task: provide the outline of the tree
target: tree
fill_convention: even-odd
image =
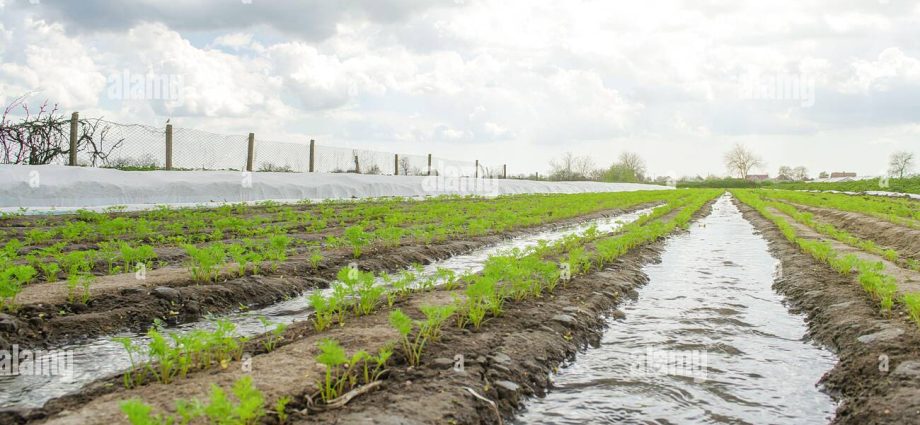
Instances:
[[[794,180],[793,175],[793,171],[792,167],[786,166],[782,166],[778,168],[777,179],[782,180]]]
[[[753,152],[740,144],[736,144],[725,156],[725,162],[730,174],[736,175],[742,179],[746,179],[753,168],[763,166],[763,161]]]
[[[0,115],[0,164],[21,164],[40,165],[61,162],[70,155],[70,132],[71,120],[60,112],[56,104],[52,105],[46,100],[34,111],[26,102],[26,96],[20,96],[5,107]],[[98,119],[79,119],[76,138],[76,153],[82,153],[89,157],[88,163],[92,166],[108,164],[110,154],[123,144],[124,139],[112,140],[108,137],[111,126]],[[18,122],[13,122],[13,114],[18,110],[23,111]]]
[[[793,180],[798,181],[803,181],[808,180],[808,172],[806,167],[802,166],[796,166],[792,171],[791,177],[792,175]]]
[[[825,171],[823,171],[819,173],[819,178],[824,179],[829,178],[829,174]]]
[[[401,174],[405,176],[409,175],[411,166],[409,158],[405,156],[399,158],[398,164]]]
[[[903,178],[909,174],[913,168],[914,164],[914,157],[913,153],[903,151],[899,152],[896,152],[891,155],[889,163],[889,173],[891,177]]]
[[[570,152],[566,152],[562,157],[557,160],[550,161],[551,172],[548,178],[551,180],[563,181],[572,180],[586,180],[592,177],[595,173],[595,168],[593,160],[587,156],[576,156]]]
[[[613,164],[606,170],[601,173],[601,180],[608,182],[640,182],[645,180],[645,164],[641,157],[634,153],[628,152],[624,152],[619,157],[618,161]]]

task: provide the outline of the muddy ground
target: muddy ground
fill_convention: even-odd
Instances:
[[[367,250],[358,261],[352,258],[348,249],[340,249],[327,253],[315,271],[305,256],[294,256],[269,275],[230,277],[229,268],[215,284],[195,284],[186,269],[168,268],[150,271],[144,280],[137,280],[133,274],[107,276],[99,279],[91,288],[92,297],[87,304],[67,301],[67,290],[62,283],[36,284],[27,287],[34,295],[24,292],[20,307],[15,315],[0,313],[0,349],[16,344],[38,347],[47,347],[125,330],[144,331],[156,319],[172,325],[198,320],[205,315],[225,313],[244,307],[257,309],[300,294],[306,290],[326,287],[341,268],[354,261],[361,269],[379,272],[394,272],[415,263],[424,264],[497,243],[508,238],[625,213],[649,207],[652,203],[621,210],[608,210],[537,226],[490,235],[429,243],[405,243],[395,248],[379,247]]]
[[[743,214],[768,241],[771,253],[782,262],[781,276],[774,285],[775,289],[787,298],[792,309],[806,315],[811,338],[835,352],[839,359],[837,365],[822,378],[821,384],[840,403],[833,424],[915,424],[920,416],[920,335],[915,324],[899,314],[884,315],[852,276],[843,276],[803,252],[784,238],[775,225],[747,206],[736,201]]]

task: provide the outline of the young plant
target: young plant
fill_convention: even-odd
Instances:
[[[318,247],[314,247],[310,252],[309,260],[311,267],[316,272],[320,263],[323,259],[323,255],[321,251]]]
[[[365,232],[363,226],[359,225],[353,226],[347,228],[344,233],[344,238],[351,247],[354,258],[359,258],[364,247],[370,244],[371,238],[369,234]]]
[[[16,296],[22,291],[22,287],[33,279],[37,273],[33,267],[28,265],[11,266],[4,270],[0,271],[0,311],[6,310],[14,310],[16,306],[15,301]]]
[[[223,244],[217,243],[203,248],[199,248],[193,245],[188,244],[183,246],[189,257],[189,261],[188,266],[195,280],[201,282],[213,282],[217,280],[221,268],[225,262],[226,258],[226,250]]]
[[[288,326],[283,323],[277,323],[273,324],[263,317],[258,318],[263,326],[271,330],[266,340],[262,343],[264,348],[269,352],[273,351],[277,343],[283,340],[283,335]]]
[[[318,342],[318,346],[320,353],[316,358],[316,362],[325,366],[325,373],[324,378],[318,385],[320,398],[327,403],[340,395],[344,390],[345,385],[347,381],[347,377],[341,377],[341,369],[346,366],[347,360],[345,350],[334,340],[326,338]]]

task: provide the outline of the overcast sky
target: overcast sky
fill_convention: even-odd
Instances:
[[[885,170],[888,154],[899,149],[920,153],[920,2],[896,0],[797,0],[757,1],[649,0],[638,2],[531,0],[271,0],[138,0],[0,0],[0,102],[31,92],[33,102],[46,98],[82,115],[161,126],[169,117],[175,125],[226,133],[255,132],[261,138],[319,143],[507,163],[511,173],[545,171],[549,160],[567,151],[592,157],[600,165],[608,165],[624,149],[643,155],[653,175],[725,174],[722,153],[739,141],[761,154],[772,176],[780,165],[805,165],[813,175],[822,170],[879,174]],[[167,77],[182,85],[180,96],[133,96],[120,93],[125,76]]]

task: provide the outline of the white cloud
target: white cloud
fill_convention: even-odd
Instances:
[[[601,162],[613,159],[621,149],[644,152],[651,168],[695,175],[722,171],[720,150],[741,139],[778,163],[793,141],[818,147],[804,152],[802,161],[815,170],[831,160],[845,163],[854,150],[836,148],[838,141],[877,131],[889,146],[906,142],[912,133],[901,129],[918,123],[911,111],[920,92],[920,61],[915,39],[920,7],[849,0],[756,2],[662,0],[615,4],[607,1],[485,0],[431,3],[413,0],[330,2],[261,2],[217,7],[217,0],[181,3],[145,0],[128,9],[103,0],[88,3],[42,0],[42,8],[6,6],[0,20],[0,96],[32,90],[70,107],[127,120],[158,123],[168,116],[190,126],[221,132],[257,131],[272,138],[315,136],[336,145],[442,152],[475,157],[483,152],[508,154],[511,170],[542,170],[551,155],[568,150],[593,154]],[[181,76],[182,99],[127,101],[108,97],[106,77],[125,73]],[[809,79],[815,85],[814,107],[780,100],[739,98],[739,81],[750,73],[771,77],[790,75]],[[687,162],[690,155],[706,156],[706,160]]]

